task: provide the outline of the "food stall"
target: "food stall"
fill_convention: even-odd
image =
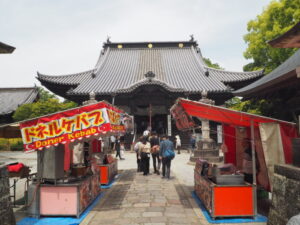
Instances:
[[[104,101],[56,113],[20,123],[20,126],[25,152],[37,151],[37,177],[28,190],[29,207],[28,212],[34,216],[79,216],[90,204],[98,195],[101,191],[100,182],[101,177],[100,168],[104,162],[104,157],[107,154],[103,150],[105,139],[108,139],[110,135],[119,135],[125,132],[125,127],[121,120],[127,115],[121,110]],[[117,162],[114,160],[110,162],[117,169]]]
[[[195,193],[199,198],[210,214],[212,218],[221,217],[253,217],[257,215],[257,203],[256,194],[257,184],[263,187],[267,190],[271,190],[272,186],[271,180],[273,173],[273,167],[275,163],[283,163],[279,160],[284,160],[284,163],[291,163],[291,139],[298,135],[295,124],[266,117],[236,111],[221,107],[185,99],[179,98],[171,109],[171,113],[176,122],[176,126],[180,129],[184,130],[193,128],[194,123],[192,117],[196,117],[200,119],[205,119],[221,123],[223,127],[223,143],[226,147],[225,160],[225,165],[214,165],[202,159],[197,160],[194,172]],[[244,175],[241,168],[242,152],[238,150],[241,144],[242,138],[249,138],[251,145],[253,183],[248,183],[244,181]],[[280,143],[270,149],[269,141],[279,140]],[[256,167],[256,163],[260,164],[260,170],[257,174]],[[273,158],[278,155],[283,157]],[[243,131],[243,136],[239,133]],[[277,147],[281,144],[281,148]]]

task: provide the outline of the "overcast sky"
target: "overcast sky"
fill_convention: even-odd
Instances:
[[[172,41],[189,40],[189,35],[193,34],[198,43],[204,57],[208,57],[214,62],[218,63],[227,70],[242,71],[242,67],[247,63],[243,56],[246,46],[242,36],[247,33],[247,22],[262,12],[264,7],[268,5],[271,0],[106,0],[0,0],[0,41],[16,47],[13,54],[0,54],[0,87],[16,87],[40,85],[36,78],[36,72],[38,71],[44,74],[55,75],[66,74],[88,70],[93,68],[97,60],[103,44],[109,35],[112,42],[161,41]]]

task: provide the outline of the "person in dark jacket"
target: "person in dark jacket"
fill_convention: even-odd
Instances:
[[[252,164],[253,162],[251,146],[251,140],[248,138],[244,138],[242,141],[242,147],[244,148],[243,159],[243,166],[244,180],[247,182],[252,184],[253,182],[253,166]],[[259,162],[258,160],[256,150],[255,152],[256,170],[256,176],[259,171]]]
[[[123,160],[123,157],[122,159],[120,152],[121,148],[120,144],[121,145],[120,137],[118,136],[115,142],[115,147],[114,147],[116,151],[116,159],[119,155],[120,160]]]
[[[153,162],[154,173],[158,174],[158,175],[160,174],[159,169],[160,171],[161,161],[159,157],[159,139],[156,133],[153,133],[150,139],[151,151],[152,158]],[[156,167],[156,160],[158,165]]]
[[[174,147],[173,142],[170,141],[168,137],[169,136],[164,135],[160,144],[160,149],[159,154],[162,161],[162,178],[166,178],[170,179],[171,161],[173,159],[165,157],[165,152],[167,149],[173,151],[174,153]]]

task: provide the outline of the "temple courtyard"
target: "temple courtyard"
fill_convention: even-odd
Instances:
[[[164,225],[179,224],[183,225],[210,224],[207,220],[193,196],[193,187],[194,183],[193,172],[194,166],[189,163],[190,154],[184,151],[180,154],[177,154],[175,158],[172,162],[171,171],[171,180],[163,179],[158,175],[153,173],[153,167],[150,163],[150,175],[146,176],[136,172],[136,155],[132,152],[125,152],[125,160],[119,160],[118,163],[119,174],[117,179],[109,189],[102,189],[102,197],[88,213],[86,217],[79,223],[82,225],[97,225],[95,224],[124,225],[128,224],[135,225],[141,224],[150,225]],[[31,166],[32,172],[36,171],[36,153],[27,154],[20,152],[0,152],[1,160],[8,162],[19,161]],[[19,206],[15,210],[17,221],[22,221],[23,218],[28,216]],[[17,182],[17,199],[23,195],[24,179]],[[254,223],[234,223],[237,224],[250,224],[262,225],[267,223],[256,222]]]

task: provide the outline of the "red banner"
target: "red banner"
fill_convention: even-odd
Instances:
[[[181,105],[177,104],[177,105],[172,107],[170,111],[171,111],[171,113],[176,122],[176,125],[179,130],[189,129],[195,127],[195,124],[191,117],[189,116]]]
[[[32,120],[20,123],[21,132],[25,151],[44,148],[52,145],[56,145],[60,143],[65,143],[68,141],[72,141],[93,135],[97,135],[101,133],[112,132],[124,132],[125,128],[122,122],[122,118],[124,117],[124,112],[105,102],[101,102],[94,104],[85,106],[61,112],[49,115]]]

